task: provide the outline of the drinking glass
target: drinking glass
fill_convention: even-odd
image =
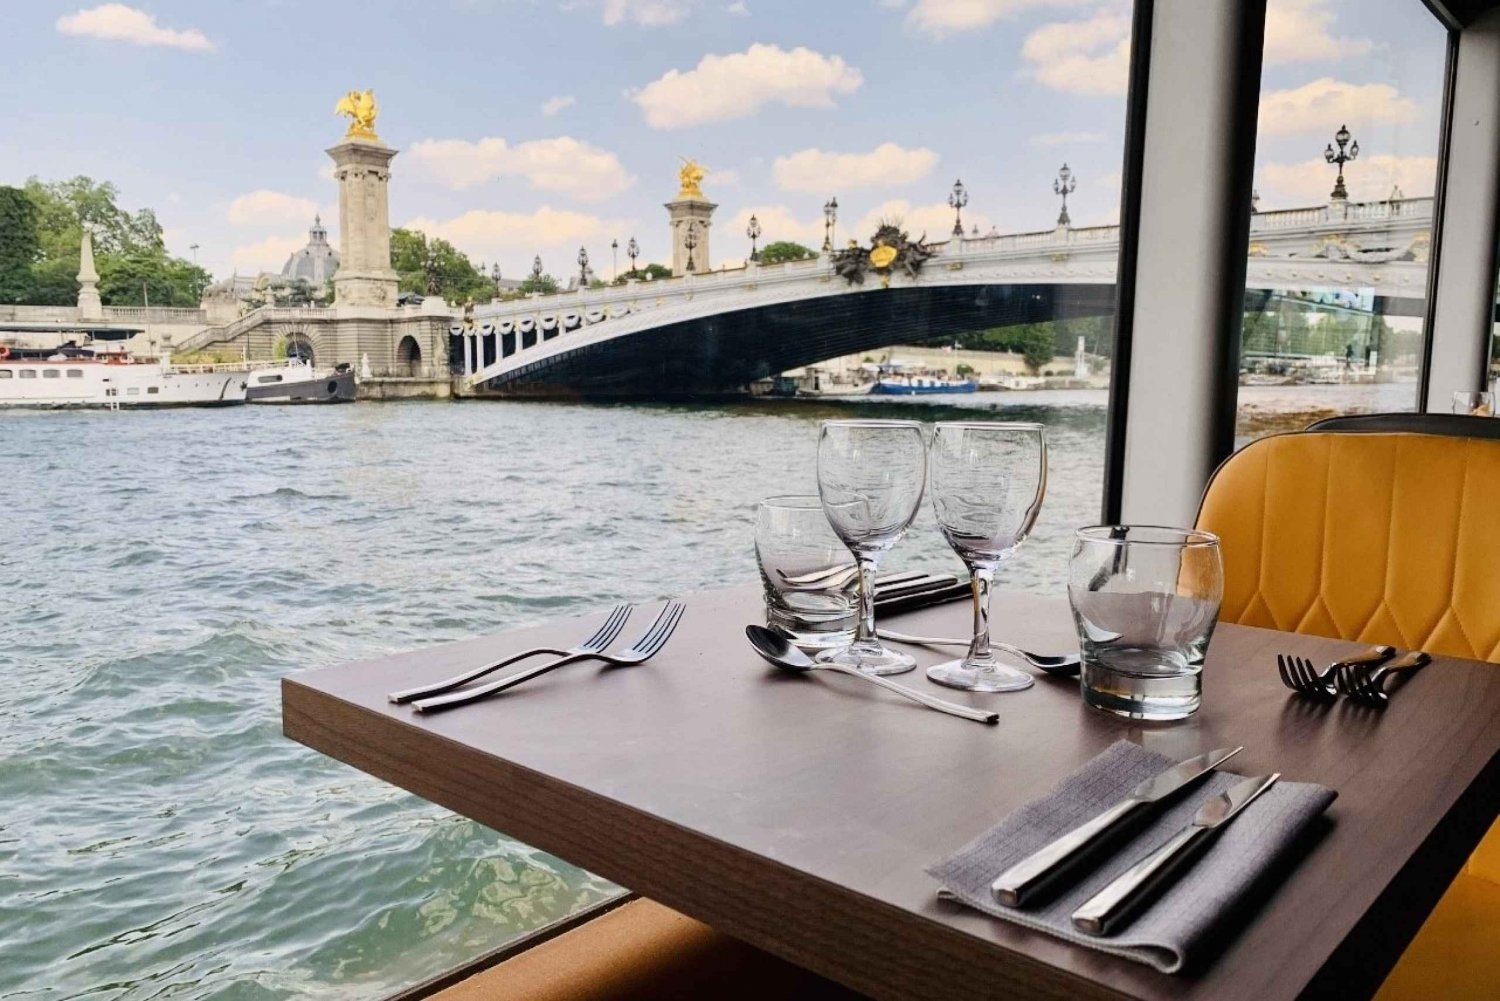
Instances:
[[[817,495],[787,495],[764,499],[758,506],[755,547],[765,595],[767,625],[806,651],[848,647],[854,638],[856,568],[845,545],[833,532]]]
[[[854,642],[845,649],[818,654],[820,661],[852,667],[870,674],[887,675],[913,670],[916,661],[909,655],[884,648],[874,632],[874,579],[880,558],[903,536],[918,510],[926,479],[926,449],[920,422],[893,420],[835,420],[823,422],[818,449],[818,491],[829,524],[854,556],[859,569],[858,591],[859,609]]]
[[[1044,426],[1033,423],[941,422],[936,425],[930,451],[931,494],[936,519],[947,541],[970,570],[974,606],[974,634],[966,657],[931,667],[926,674],[930,680],[950,687],[983,692],[1017,691],[1034,684],[1032,675],[997,662],[990,646],[989,600],[996,571],[1028,536],[1036,520],[1047,488],[1047,452]]]
[[[1085,701],[1099,709],[1136,719],[1172,720],[1188,716],[1200,708],[1202,696],[1202,665],[1216,623],[1223,591],[1223,574],[1218,537],[1204,531],[1151,526],[1097,526],[1078,530],[1069,567],[1069,597],[1080,638],[1082,658],[1081,685]]]
[[[1452,397],[1452,412],[1456,414],[1488,417],[1494,415],[1492,394],[1488,392],[1453,392]]]

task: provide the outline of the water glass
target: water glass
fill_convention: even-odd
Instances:
[[[847,647],[854,641],[856,612],[855,596],[857,571],[848,549],[830,527],[818,495],[787,495],[763,499],[758,508],[755,535],[755,548],[766,601],[766,624],[789,639],[797,646],[808,651]]]
[[[1135,719],[1170,720],[1189,716],[1201,706],[1203,661],[1217,620],[1223,589],[1223,574],[1218,537],[1203,531],[1151,526],[1098,526],[1078,530],[1070,562],[1068,592],[1082,651],[1081,685],[1086,702],[1098,708]]]
[[[941,422],[936,425],[930,449],[930,475],[933,509],[944,537],[970,570],[974,604],[974,635],[966,657],[929,668],[928,679],[950,687],[983,692],[1017,691],[1034,684],[1032,675],[1000,663],[990,648],[989,604],[991,588],[998,568],[1030,534],[1045,495],[1047,479],[1047,451],[1044,427],[1034,423],[970,422]]]
[[[818,484],[822,506],[831,527],[852,554],[858,567],[858,615],[854,642],[842,651],[824,651],[817,659],[880,676],[912,670],[916,662],[910,655],[886,649],[876,636],[874,620],[874,579],[880,558],[903,536],[918,510],[926,484],[926,450],[920,422],[891,420],[835,420],[823,422],[818,449]]]
[[[1494,415],[1493,402],[1494,396],[1488,392],[1453,392],[1452,397],[1452,410],[1455,414],[1490,417]]]

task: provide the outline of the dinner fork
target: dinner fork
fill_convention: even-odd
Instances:
[[[461,686],[525,658],[541,654],[550,654],[558,656],[576,656],[605,650],[616,638],[626,622],[633,607],[627,603],[614,606],[610,614],[596,632],[575,646],[564,649],[549,647],[533,648],[441,681],[390,693],[388,697],[390,702],[399,704],[419,698],[436,695]]]
[[[1278,655],[1277,660],[1278,671],[1285,686],[1299,693],[1319,701],[1334,701],[1341,690],[1335,686],[1339,671],[1346,666],[1379,664],[1395,655],[1395,648],[1388,646],[1373,646],[1365,651],[1333,663],[1320,673],[1308,659],[1289,655]]]
[[[589,659],[602,661],[613,666],[623,667],[637,665],[648,660],[661,650],[674,632],[685,610],[684,604],[674,601],[666,604],[653,623],[630,647],[618,654],[608,654],[598,650],[572,654],[485,685],[431,698],[417,700],[412,704],[420,713],[467,704],[501,692],[570,663]]]
[[[1337,681],[1339,689],[1354,702],[1369,706],[1382,708],[1389,704],[1389,695],[1383,690],[1383,681],[1391,672],[1418,669],[1431,661],[1430,655],[1418,649],[1377,667],[1368,664],[1354,665],[1340,665]]]

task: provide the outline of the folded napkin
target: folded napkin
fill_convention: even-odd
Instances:
[[[1191,821],[1200,805],[1243,778],[1220,770],[1192,788],[1125,841],[1108,849],[1103,859],[1075,872],[1059,891],[1029,908],[1007,909],[994,902],[989,885],[1002,871],[1125,797],[1135,786],[1177,762],[1122,739],[1070,776],[1047,795],[1020,808],[947,859],[926,869],[944,886],[940,894],[1000,918],[1091,948],[1147,964],[1167,973],[1177,973],[1193,955],[1208,946],[1215,925],[1281,857],[1289,853],[1300,836],[1334,799],[1337,793],[1319,785],[1279,781],[1218,832],[1214,841],[1149,907],[1116,933],[1105,937],[1088,936],[1074,930],[1069,916],[1088,898]]]

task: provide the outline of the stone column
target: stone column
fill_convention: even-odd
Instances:
[[[98,320],[103,318],[101,298],[97,288],[98,275],[95,265],[90,229],[83,227],[80,254],[80,269],[76,277],[80,285],[77,297],[78,312],[80,320]]]
[[[685,275],[689,269],[687,265],[689,254],[685,242],[690,222],[694,225],[698,244],[692,250],[693,270],[696,274],[711,271],[710,240],[711,217],[717,205],[702,198],[680,198],[664,205],[669,211],[672,251],[672,268],[674,275]]]
[[[389,164],[397,152],[378,140],[347,139],[326,151],[335,162],[335,177],[339,184],[340,214],[340,266],[333,279],[336,305],[395,307],[399,278],[390,263],[390,233],[388,199]]]

